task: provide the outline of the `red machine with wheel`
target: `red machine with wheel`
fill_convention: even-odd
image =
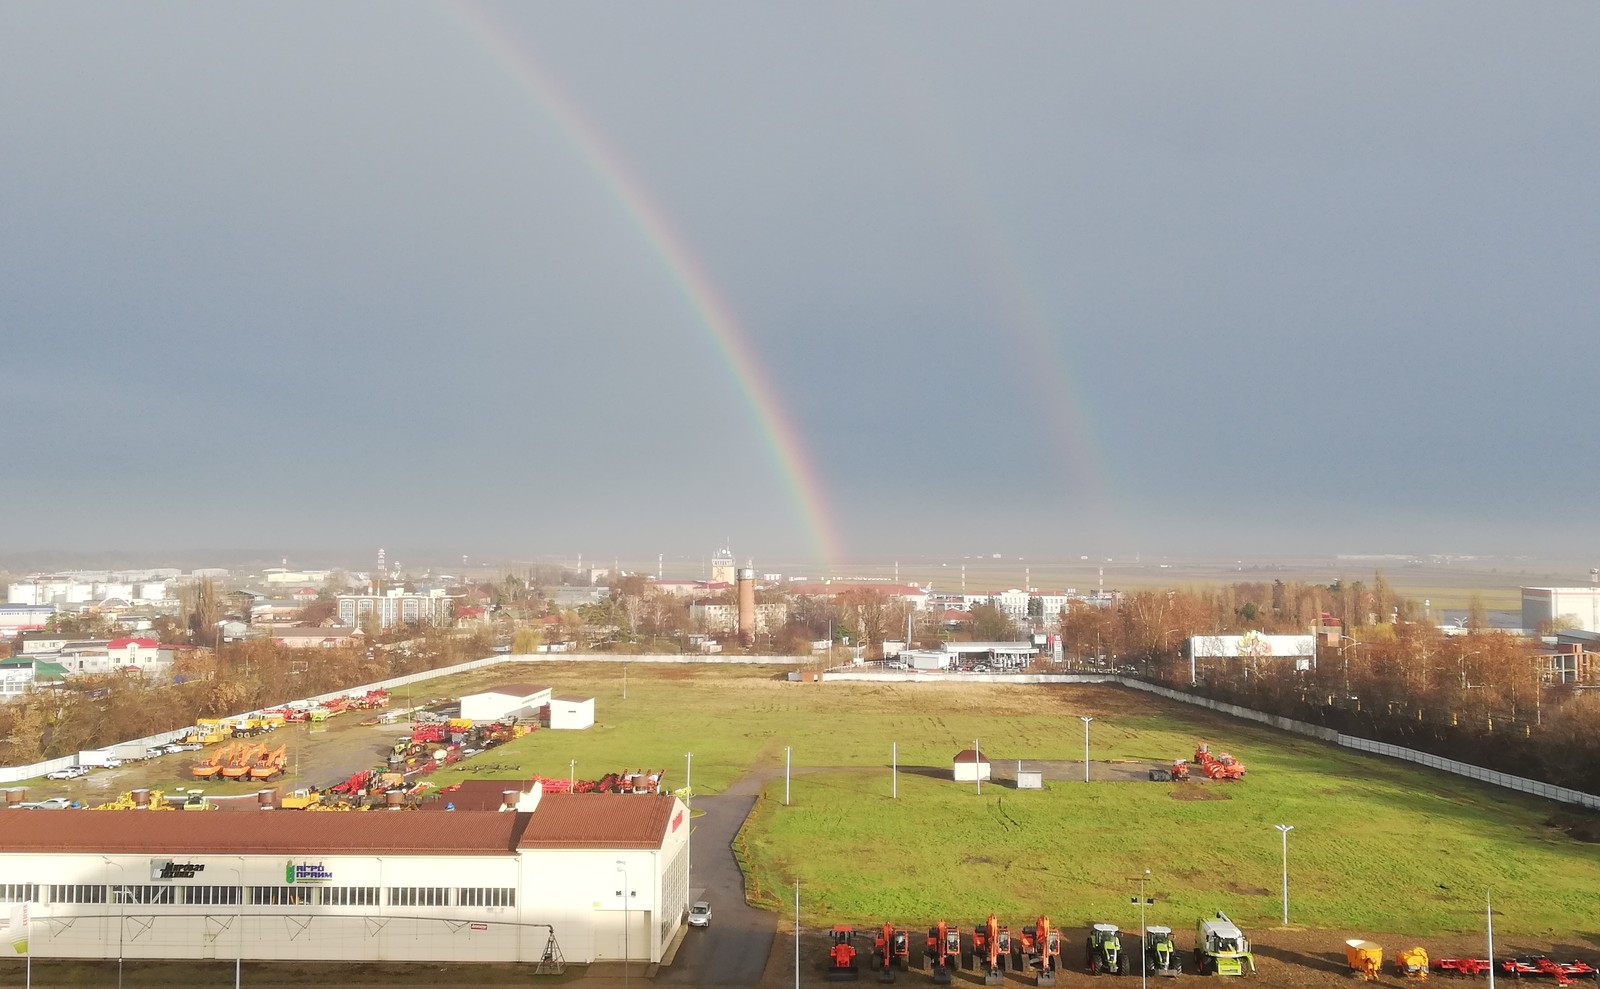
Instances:
[[[1017,963],[1016,967],[1021,971],[1034,973],[1037,986],[1054,986],[1058,969],[1061,946],[1059,932],[1051,928],[1049,918],[1041,915],[1034,925],[1024,926],[1019,941],[1016,945]]]
[[[896,929],[888,922],[875,937],[872,958],[872,966],[878,970],[879,982],[888,983],[895,981],[895,966],[905,970],[908,966],[909,952],[909,937],[905,931]]]
[[[1558,985],[1568,985],[1579,979],[1586,981],[1594,981],[1596,969],[1580,961],[1562,963],[1543,956],[1519,956],[1501,961],[1500,968],[1515,977],[1544,976],[1552,977]]]
[[[1441,972],[1452,972],[1458,975],[1474,977],[1487,972],[1492,968],[1492,963],[1486,959],[1458,958],[1443,958],[1434,961],[1434,968]]]
[[[983,970],[985,985],[996,986],[1002,985],[1011,950],[1011,941],[1008,928],[998,923],[996,917],[990,914],[985,922],[975,925],[972,937],[974,966]]]
[[[924,954],[924,964],[934,983],[946,985],[952,982],[955,969],[959,967],[961,956],[961,944],[959,928],[951,927],[942,919],[936,926],[929,929]]]
[[[831,944],[829,952],[828,980],[833,981],[855,980],[860,976],[856,960],[855,931],[847,925],[836,925],[831,932]]]

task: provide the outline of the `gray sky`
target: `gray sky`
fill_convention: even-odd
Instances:
[[[1593,387],[1600,308],[1600,8],[1591,3],[875,4],[470,5],[376,4],[0,4],[0,454],[9,468],[0,550],[236,546],[369,551],[423,546],[484,555],[704,553],[725,540],[756,558],[964,553],[1558,552],[1580,558],[1596,545]],[[709,297],[725,302],[760,379],[753,395],[704,314]]]

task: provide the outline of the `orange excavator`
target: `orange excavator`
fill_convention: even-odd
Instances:
[[[906,969],[908,965],[909,953],[909,938],[906,931],[895,929],[891,923],[885,923],[875,938],[871,965],[878,970],[878,982],[891,983],[895,981],[894,967]]]
[[[952,982],[954,973],[961,961],[961,942],[959,928],[949,926],[942,920],[929,929],[924,954],[924,964],[933,982],[937,984],[947,985]]]
[[[199,778],[209,779],[215,777],[219,772],[232,758],[237,747],[232,743],[221,746],[200,762],[194,765],[191,770],[192,775]]]
[[[227,764],[221,768],[221,776],[230,779],[239,779],[247,776],[255,760],[266,748],[258,743],[247,747],[241,747]]]
[[[1019,971],[1033,971],[1038,986],[1054,986],[1059,965],[1060,950],[1061,946],[1059,932],[1052,928],[1048,917],[1041,915],[1033,925],[1024,926],[1016,950]]]
[[[855,980],[860,976],[856,960],[856,948],[854,947],[855,931],[847,925],[835,925],[830,934],[829,966],[827,978],[831,981]]]
[[[990,914],[985,922],[975,925],[972,937],[974,966],[983,969],[985,986],[997,986],[1003,984],[1005,971],[1011,952],[1011,941],[1008,928],[998,923],[995,915]]]
[[[249,769],[249,775],[252,779],[266,781],[274,778],[283,773],[286,757],[286,744],[274,750],[265,750],[258,754]]]

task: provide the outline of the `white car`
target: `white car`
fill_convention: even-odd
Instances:
[[[55,797],[35,802],[27,802],[17,805],[19,809],[36,810],[59,810],[71,808],[72,803],[70,799],[62,797]]]
[[[170,743],[162,748],[168,754],[175,754],[192,751],[199,751],[205,747],[198,743]]]
[[[690,908],[688,915],[688,922],[690,926],[708,928],[711,920],[711,909],[708,902],[702,900],[694,903]]]
[[[74,780],[88,775],[88,769],[80,766],[74,766],[48,773],[45,778],[49,780]]]

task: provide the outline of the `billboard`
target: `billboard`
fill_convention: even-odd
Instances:
[[[1252,631],[1242,635],[1224,635],[1194,636],[1190,638],[1190,654],[1192,658],[1254,658],[1259,659],[1312,657],[1315,653],[1315,637],[1311,635],[1268,635]]]

